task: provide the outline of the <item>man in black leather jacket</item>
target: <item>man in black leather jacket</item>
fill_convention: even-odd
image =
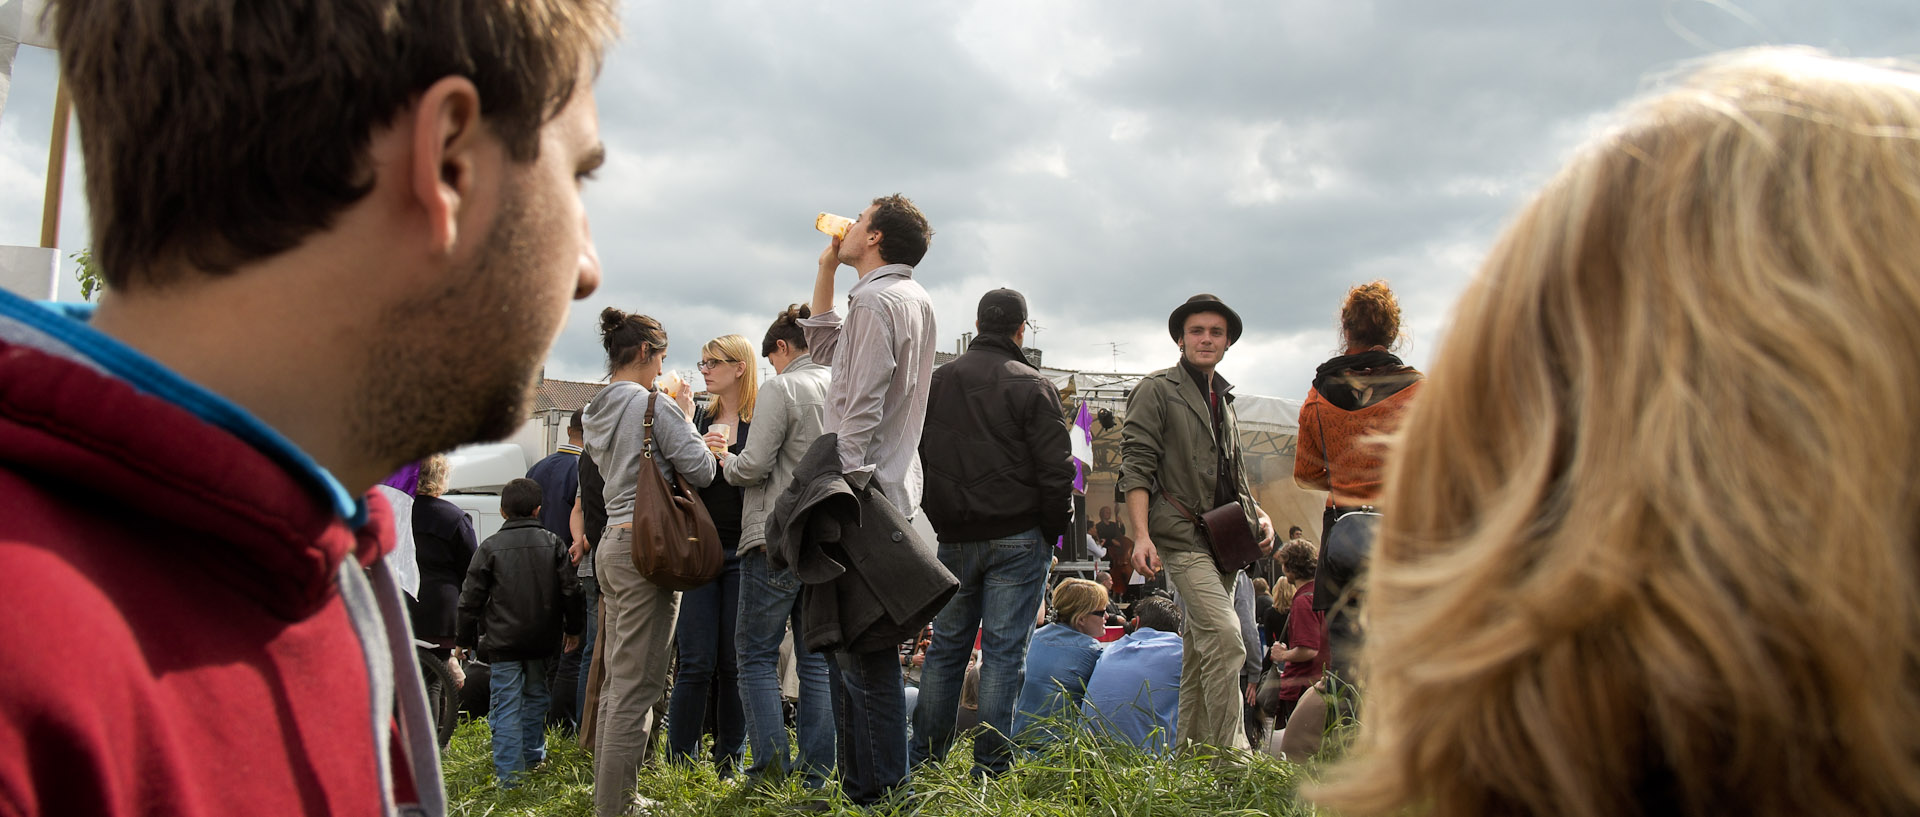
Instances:
[[[1026,361],[1021,349],[1027,312],[1024,296],[1008,288],[983,295],[978,312],[978,336],[963,355],[934,372],[920,454],[926,476],[923,508],[938,536],[940,560],[960,582],[960,588],[935,620],[933,639],[924,665],[908,758],[913,765],[942,760],[954,739],[956,708],[977,632],[981,649],[978,702],[980,730],[974,745],[974,774],[984,776],[1002,774],[1012,766],[1012,713],[1024,681],[1026,656],[1033,629],[1033,612],[1041,603],[1054,543],[1070,529],[1074,475],[1067,424],[1057,389]]]
[[[523,478],[510,481],[502,490],[502,515],[508,520],[502,529],[482,543],[468,570],[460,598],[456,643],[465,649],[476,649],[481,659],[490,663],[490,715],[495,773],[504,788],[514,786],[517,777],[545,760],[544,721],[551,694],[547,686],[546,662],[552,660],[557,646],[569,651],[576,650],[583,620],[577,580],[565,543],[539,523],[542,490],[537,482]]]

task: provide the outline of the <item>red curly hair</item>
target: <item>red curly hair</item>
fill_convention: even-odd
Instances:
[[[1348,292],[1341,309],[1341,329],[1348,348],[1392,347],[1400,340],[1401,311],[1397,299],[1384,280],[1376,280],[1371,282],[1354,286]]]

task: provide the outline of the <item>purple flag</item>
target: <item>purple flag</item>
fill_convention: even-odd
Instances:
[[[1072,454],[1076,467],[1076,476],[1074,486],[1077,493],[1085,494],[1087,487],[1087,477],[1091,470],[1093,458],[1092,445],[1092,418],[1087,405],[1083,400],[1080,405],[1073,429],[1070,433]]]

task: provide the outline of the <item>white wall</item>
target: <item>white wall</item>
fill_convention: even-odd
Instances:
[[[58,283],[59,253],[57,249],[34,247],[0,246],[0,288],[30,300],[50,300],[56,297]]]

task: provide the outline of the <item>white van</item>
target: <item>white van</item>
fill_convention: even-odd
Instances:
[[[504,520],[500,510],[500,493],[508,481],[525,476],[529,467],[523,449],[516,443],[483,443],[460,447],[448,453],[449,473],[447,488],[441,498],[462,509],[472,524],[478,541],[484,541],[503,526]]]

